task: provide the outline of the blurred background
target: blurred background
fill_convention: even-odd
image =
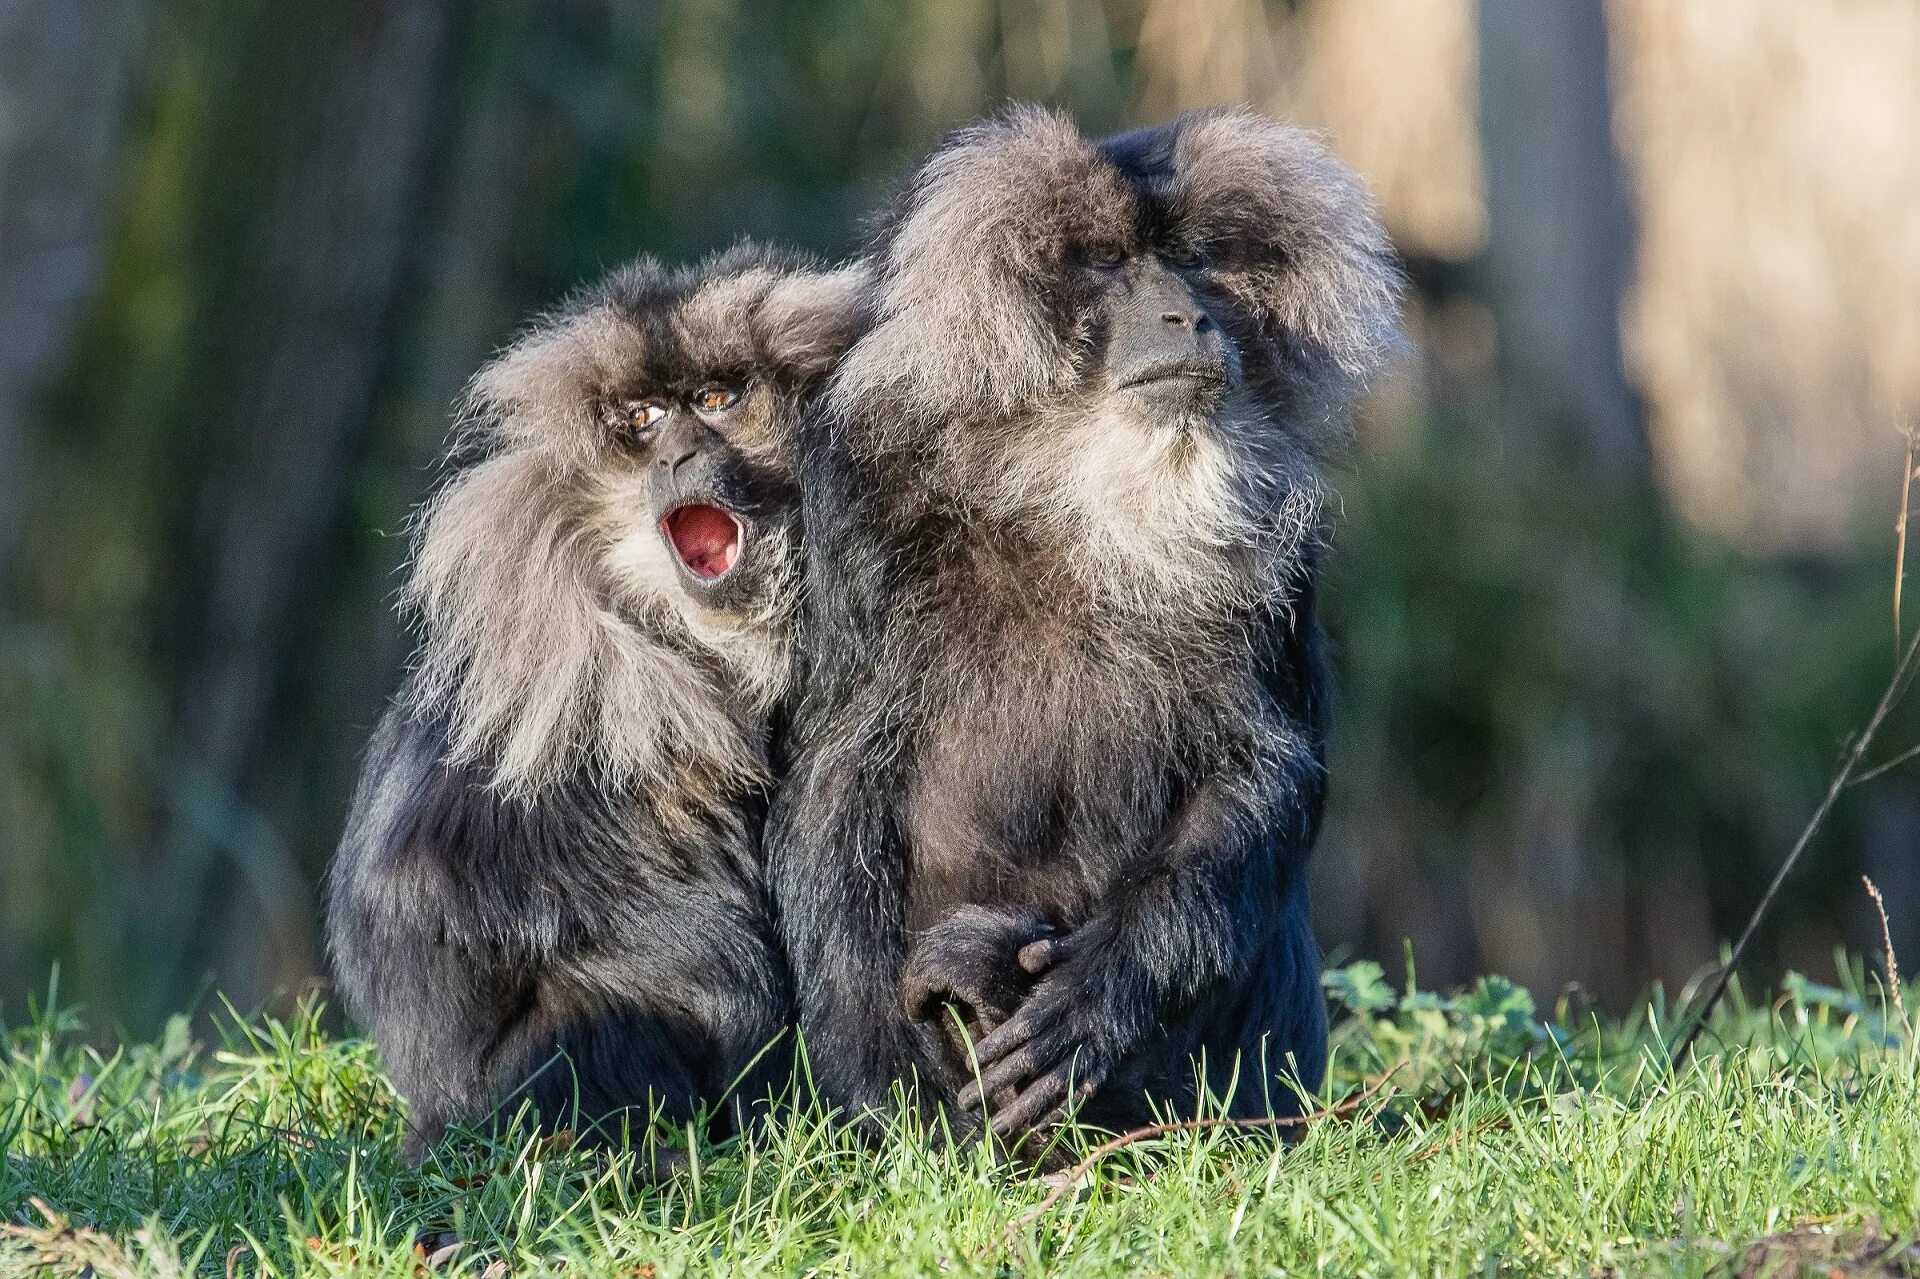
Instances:
[[[427,488],[461,382],[527,316],[636,252],[687,258],[748,234],[849,254],[862,216],[944,130],[1013,96],[1067,106],[1094,132],[1161,120],[1186,106],[1240,102],[1320,128],[1374,188],[1411,274],[1413,356],[1373,397],[1349,468],[1327,609],[1341,661],[1333,812],[1319,856],[1318,925],[1329,948],[1398,966],[1408,939],[1424,985],[1500,970],[1547,993],[1577,981],[1611,1005],[1698,974],[1739,927],[1885,683],[1894,656],[1893,523],[1920,383],[1920,6],[1909,0],[1563,0],[893,0],[412,1],[0,0],[0,1015],[16,1020],[58,964],[61,999],[138,1034],[217,987],[244,1009],[289,999],[323,973],[316,903],[361,746],[408,653],[391,609],[408,512]],[[1920,765],[1849,793],[1783,898],[1748,968],[1762,982],[1793,966],[1825,974],[1835,945],[1879,949],[1859,873],[1885,889],[1897,942],[1920,961]],[[1920,741],[1920,716],[1900,714],[1876,755]]]

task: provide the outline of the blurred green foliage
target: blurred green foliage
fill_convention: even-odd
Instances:
[[[1798,560],[1748,556],[1672,515],[1656,490],[1610,490],[1507,444],[1495,418],[1426,422],[1414,439],[1366,452],[1340,487],[1345,501],[1328,607],[1341,665],[1333,772],[1336,808],[1323,849],[1323,921],[1356,896],[1368,903],[1360,952],[1389,955],[1407,937],[1449,983],[1492,967],[1549,987],[1576,980],[1618,1003],[1653,978],[1681,981],[1718,957],[1817,803],[1845,745],[1881,695],[1897,655],[1891,615],[1894,539],[1864,539],[1855,557]],[[1897,937],[1912,938],[1912,778],[1893,775],[1844,799],[1779,904],[1757,967],[1809,965],[1843,939],[1877,946],[1879,931],[1857,877],[1870,872],[1886,883]],[[1904,705],[1884,729],[1873,758],[1888,758],[1920,736],[1920,716]],[[1336,945],[1354,934],[1326,928]]]

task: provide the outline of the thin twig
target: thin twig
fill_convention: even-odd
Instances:
[[[1757,929],[1798,860],[1825,821],[1840,795],[1853,785],[1875,778],[1920,753],[1920,746],[1864,771],[1860,765],[1887,716],[1903,699],[1920,663],[1920,630],[1901,650],[1891,678],[1867,723],[1849,745],[1823,796],[1740,934],[1725,965],[1721,967],[1710,990],[1670,1059],[1676,1070],[1683,1066],[1725,992]],[[1909,499],[1915,473],[1914,460],[1916,437],[1910,429],[1903,468],[1902,510],[1897,526],[1895,593],[1896,635],[1900,626],[1900,583],[1903,576]]]
[[[1903,591],[1908,522],[1912,484],[1915,474],[1915,429],[1910,427],[1905,431],[1906,447],[1903,468],[1903,479],[1899,514],[1896,523],[1896,557],[1893,600],[1895,647],[1897,652],[1902,642],[1903,622]]]
[[[1354,1112],[1378,1094],[1407,1063],[1396,1064],[1361,1092],[1336,1105],[1303,1115],[1250,1118],[1216,1117],[1149,1125],[1122,1133],[1097,1147],[1060,1177],[1058,1182],[1037,1206],[1007,1226],[996,1240],[996,1248],[1045,1215],[1098,1164],[1117,1151],[1144,1141],[1176,1133],[1228,1128],[1256,1130],[1286,1128],[1303,1125],[1321,1119]]]
[[[1849,786],[1858,786],[1871,781],[1915,758],[1920,756],[1920,745],[1916,745],[1879,764],[1864,772],[1856,774],[1849,782]]]
[[[1456,1148],[1466,1140],[1476,1139],[1494,1131],[1503,1131],[1511,1128],[1511,1120],[1506,1118],[1496,1118],[1483,1121],[1468,1131],[1454,1131],[1443,1141],[1433,1143],[1410,1156],[1405,1166],[1412,1167]],[[1385,1173],[1374,1175],[1373,1181],[1377,1183],[1383,1179]]]
[[[1883,940],[1883,960],[1895,1010],[1903,1027],[1911,1034],[1912,1025],[1905,1009],[1896,953],[1891,938],[1890,925],[1882,894],[1870,877],[1862,874],[1862,881],[1875,906],[1880,922]]]
[[[1849,787],[1869,746],[1891,710],[1897,705],[1912,677],[1920,649],[1920,630],[1908,643],[1879,702],[1863,730],[1856,736],[1818,805],[1747,922],[1730,955],[1671,1059],[1676,1070],[1683,1066],[1738,967],[1758,927],[1793,868],[1826,819],[1842,792]]]

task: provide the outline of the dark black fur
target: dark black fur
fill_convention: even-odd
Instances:
[[[877,245],[879,317],[801,433],[809,593],[795,759],[769,824],[769,865],[814,1077],[828,1097],[856,1112],[885,1106],[895,1082],[918,1079],[921,1099],[980,1105],[970,1066],[924,1016],[945,997],[988,1035],[977,1045],[996,1131],[1009,1136],[1046,1122],[1079,1098],[1087,1121],[1123,1128],[1149,1120],[1154,1104],[1192,1113],[1197,1081],[1238,1116],[1293,1109],[1287,1076],[1316,1088],[1325,1065],[1325,1015],[1303,871],[1320,822],[1325,784],[1325,644],[1315,616],[1317,469],[1359,380],[1393,345],[1394,273],[1369,205],[1345,172],[1300,134],[1247,115],[1201,115],[1096,148],[1055,117],[1024,110],[963,132],[929,162]],[[1173,274],[1199,311],[1166,323],[1206,337],[1201,375],[1128,400],[1115,365],[1157,358],[1111,336],[1131,322],[1137,281]],[[1216,537],[1180,540],[1178,519],[1129,504],[1164,484],[1168,511],[1205,489],[1178,429],[1232,457]],[[1122,402],[1137,432],[1103,443],[1110,405]],[[1126,455],[1152,447],[1169,459],[1160,470],[1135,468]],[[1093,468],[1049,467],[1079,449]],[[1032,947],[1035,920],[1055,935]]]
[[[788,1021],[790,995],[784,963],[772,942],[755,841],[763,797],[742,794],[739,809],[692,835],[664,830],[643,799],[608,792],[587,768],[527,802],[500,797],[481,768],[448,764],[444,724],[420,720],[403,701],[388,712],[373,737],[332,881],[329,939],[342,992],[380,1045],[395,1089],[410,1101],[410,1149],[437,1141],[451,1121],[509,1118],[527,1100],[546,1129],[585,1129],[606,1142],[639,1134],[655,1115],[682,1123],[702,1101],[761,1098],[785,1079],[788,1052],[778,1041]]]

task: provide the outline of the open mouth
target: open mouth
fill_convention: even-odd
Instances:
[[[724,508],[706,503],[693,503],[674,508],[661,521],[662,531],[683,566],[697,579],[710,582],[719,580],[732,570],[738,562],[745,539],[745,528],[740,520]]]

